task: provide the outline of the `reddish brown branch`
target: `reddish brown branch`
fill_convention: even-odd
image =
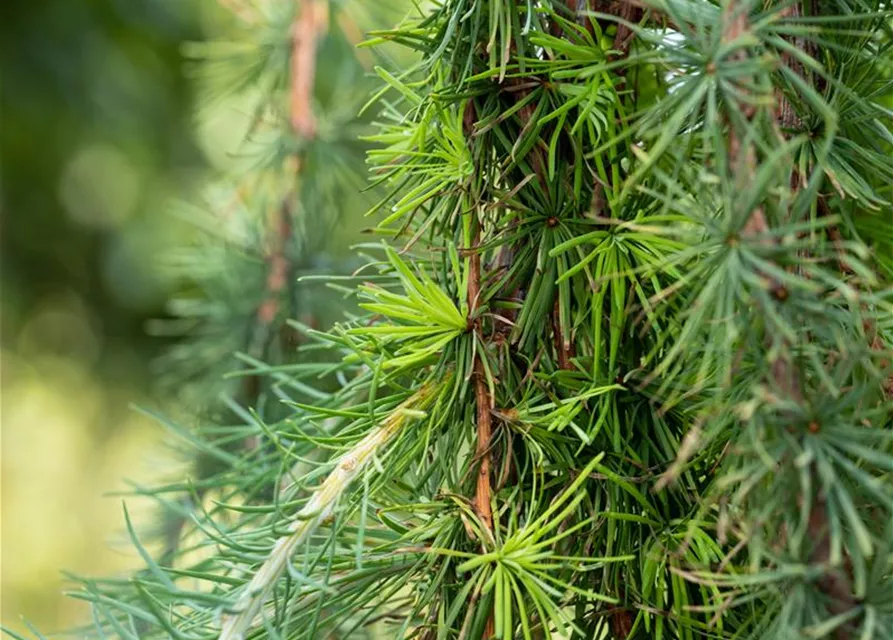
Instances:
[[[474,508],[486,530],[482,533],[487,537],[492,537],[493,523],[491,500],[492,495],[491,480],[491,457],[490,448],[492,436],[492,416],[493,402],[486,379],[482,358],[482,354],[478,352],[475,357],[473,369],[473,381],[475,393],[476,419],[477,434],[476,439],[475,460],[478,464],[474,502]],[[481,287],[480,222],[476,220],[470,258],[470,266],[467,293],[469,312],[469,327],[479,340],[478,348],[483,348],[480,318],[476,317],[476,312],[480,303]],[[493,637],[495,632],[495,620],[492,611],[487,620],[483,638],[488,639]]]
[[[480,358],[478,355],[474,368],[477,427],[477,434],[476,457],[480,464],[477,477],[475,500],[475,507],[482,521],[488,530],[492,530],[491,489],[490,480],[491,462],[489,449],[492,435],[491,416],[491,400]]]
[[[283,202],[276,212],[276,218],[268,238],[267,253],[268,270],[264,290],[264,296],[255,313],[256,322],[247,350],[252,357],[263,358],[266,345],[271,335],[271,331],[279,314],[283,292],[287,285],[291,268],[287,253],[288,244],[292,231],[290,212],[287,202]],[[260,392],[260,378],[255,375],[246,375],[242,387],[242,401],[247,404],[254,404]]]
[[[306,0],[299,2],[297,19],[294,25],[292,37],[293,45],[291,62],[292,76],[290,115],[291,124],[295,132],[304,139],[312,139],[316,133],[316,120],[313,113],[312,104],[313,89],[315,80],[317,42],[328,26],[328,4],[323,0]]]
[[[634,623],[634,617],[632,611],[626,608],[618,607],[611,613],[611,629],[614,637],[620,639],[625,639],[629,637]]]
[[[274,321],[279,310],[279,301],[280,295],[287,283],[289,263],[286,253],[287,240],[291,237],[292,228],[287,206],[283,204],[280,209],[274,232],[270,234],[269,267],[265,288],[267,296],[258,309],[257,314],[257,320],[262,325],[269,325]]]
[[[473,381],[475,392],[476,418],[477,435],[476,440],[475,461],[479,464],[476,480],[474,507],[481,521],[487,530],[484,535],[488,535],[492,531],[491,484],[491,460],[490,447],[492,435],[492,416],[493,402],[488,387],[481,354],[477,351],[473,366]],[[472,242],[468,250],[469,260],[469,274],[467,287],[468,319],[468,330],[473,332],[478,343],[478,348],[483,348],[483,338],[481,328],[481,320],[477,312],[481,302],[481,256],[480,251],[481,237],[480,220],[475,219],[472,223],[474,228]],[[473,138],[476,121],[476,112],[473,101],[469,101],[463,115],[463,129],[467,138]]]
[[[486,379],[481,354],[476,353],[473,371],[476,408],[477,438],[475,457],[479,465],[477,476],[474,504],[478,515],[489,533],[492,530],[491,486],[490,481],[491,466],[490,445],[492,434],[491,412],[493,405]],[[474,317],[480,302],[481,260],[479,249],[480,241],[480,231],[478,227],[475,232],[470,258],[470,268],[467,291],[471,329],[481,338],[480,319]]]
[[[615,38],[612,46],[614,50],[619,52],[618,58],[625,58],[628,54],[629,49],[632,43],[635,33],[626,23],[635,23],[641,20],[646,11],[632,2],[623,0],[611,3],[606,12],[618,16],[623,22],[617,22]],[[623,74],[625,69],[619,68],[618,73]]]
[[[802,127],[802,122],[791,103],[780,88],[776,88],[776,120],[786,135]],[[787,50],[781,53],[781,59],[784,65],[802,77],[806,77],[805,70],[800,62]],[[801,7],[799,2],[794,2],[780,12],[781,16],[787,18],[797,18],[801,16]],[[790,38],[793,46],[812,55],[806,42],[802,37]]]

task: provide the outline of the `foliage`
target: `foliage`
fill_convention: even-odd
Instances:
[[[4,45],[0,140],[3,206],[2,229],[3,348],[12,350],[21,331],[49,306],[60,306],[60,300],[72,300],[86,311],[103,348],[90,364],[105,379],[145,386],[147,370],[133,363],[146,360],[154,345],[146,338],[143,325],[147,317],[160,312],[166,293],[145,257],[168,241],[154,214],[159,202],[191,185],[191,176],[204,166],[187,116],[192,100],[189,81],[180,70],[179,44],[200,34],[195,4],[149,0],[133,7],[109,0],[73,4],[59,0],[40,3],[11,3],[5,9],[0,31]],[[66,358],[78,358],[89,346],[69,335],[41,337],[41,346]]]
[[[400,71],[383,69],[370,171],[389,195],[379,203],[382,243],[362,246],[370,264],[357,274],[360,309],[325,333],[302,325],[309,340],[295,365],[252,367],[278,380],[287,415],[275,422],[243,409],[238,424],[208,428],[198,444],[226,462],[171,567],[153,562],[129,581],[89,580],[78,595],[93,602],[98,632],[122,637],[227,638],[415,637],[420,638],[886,638],[893,634],[891,354],[893,307],[890,284],[891,111],[881,103],[891,88],[890,10],[884,3],[668,0],[568,8],[564,2],[446,0],[414,11],[396,28],[372,33],[372,44],[397,43],[418,53],[419,63]],[[341,385],[300,397],[319,377],[335,377]],[[231,453],[225,444],[248,437],[268,444]]]

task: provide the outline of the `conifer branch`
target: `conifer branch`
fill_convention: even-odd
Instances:
[[[373,430],[352,448],[333,462],[333,469],[304,506],[294,517],[293,521],[288,527],[288,535],[281,537],[275,542],[271,553],[246,586],[234,607],[236,613],[225,619],[218,640],[243,640],[246,632],[250,629],[268,601],[280,578],[286,570],[296,549],[303,543],[322,525],[330,521],[340,501],[356,478],[360,477],[369,463],[375,458],[381,456],[387,446],[401,431],[407,423],[417,418],[419,412],[429,409],[436,396],[437,386],[429,384],[422,387],[387,416],[378,427]]]
[[[824,496],[818,495],[811,499],[813,503],[808,516],[807,532],[814,548],[808,559],[815,564],[826,565],[831,557],[831,534]],[[804,397],[796,367],[788,354],[782,353],[776,355],[769,372],[769,378],[774,387],[789,400],[799,405],[803,405]],[[826,567],[825,572],[818,582],[818,586],[832,600],[829,609],[835,616],[845,613],[855,606],[850,579],[837,569]],[[733,125],[730,129],[730,150],[733,160],[732,166],[738,177],[738,183],[744,185],[754,180],[756,153],[751,143],[742,150],[738,133]],[[723,35],[724,41],[731,42],[743,36],[749,27],[745,8],[730,0],[724,8],[725,29]],[[771,243],[770,228],[762,206],[757,206],[753,210],[742,231],[744,237],[756,238],[758,242]],[[792,106],[782,92],[776,89],[775,94],[776,106],[775,117],[784,132],[799,127],[800,122]],[[768,273],[766,278],[775,297],[783,301],[788,295],[784,285]],[[850,628],[844,623],[835,630],[834,635],[839,640],[845,640],[850,637]],[[800,16],[800,2],[795,2],[783,11],[786,16]],[[791,189],[795,194],[799,186],[796,169],[792,172]],[[796,64],[794,71],[802,76],[803,72],[802,66]],[[752,117],[754,112],[744,108],[745,117]],[[813,466],[812,472],[817,482],[821,479]],[[791,64],[791,56],[785,56],[784,63]]]

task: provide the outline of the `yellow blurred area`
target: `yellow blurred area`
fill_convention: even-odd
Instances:
[[[3,73],[6,92],[27,97],[18,110],[4,109],[3,172],[0,212],[3,217],[3,268],[0,272],[0,493],[0,625],[29,636],[23,618],[45,635],[89,622],[89,605],[62,593],[73,584],[62,571],[88,576],[123,576],[143,563],[125,531],[121,496],[108,493],[128,491],[127,478],[148,486],[183,475],[183,466],[163,428],[131,408],[132,403],[163,412],[173,409],[150,395],[149,362],[165,345],[145,336],[141,322],[160,313],[163,300],[176,286],[162,274],[162,251],[188,241],[188,230],[168,211],[171,198],[195,196],[207,179],[206,167],[228,165],[250,122],[251,101],[225,101],[196,124],[188,115],[199,99],[186,90],[184,42],[209,38],[235,22],[216,0],[77,3],[58,0],[4,13],[0,27],[13,26],[28,63]],[[149,499],[125,498],[138,532],[151,529],[157,513]]]
[[[124,531],[121,498],[103,496],[111,490],[125,490],[124,477],[144,482],[164,476],[172,469],[174,456],[158,447],[163,432],[148,419],[128,408],[129,401],[138,400],[138,389],[99,380],[89,367],[96,340],[76,306],[52,305],[44,308],[21,329],[18,341],[0,352],[2,383],[2,530],[2,625],[14,630],[24,630],[23,617],[46,633],[87,621],[88,606],[61,593],[69,584],[60,570],[89,575],[110,574],[141,564]],[[77,354],[51,355],[37,339],[52,340],[52,328],[79,342]],[[154,512],[147,501],[127,497],[128,508],[136,520],[145,524]]]
[[[158,424],[130,407],[136,405],[159,410],[158,399],[149,397],[149,389],[136,386],[149,366],[124,345],[106,343],[102,321],[74,291],[49,294],[12,329],[4,308],[4,341],[0,347],[0,373],[2,492],[0,555],[0,625],[27,634],[26,620],[43,634],[67,630],[89,621],[89,605],[62,593],[73,584],[62,572],[88,576],[125,575],[128,569],[145,566],[124,529],[122,497],[108,494],[129,490],[127,479],[146,487],[171,478],[182,465],[170,448],[170,439]],[[85,227],[115,232],[110,237],[120,246],[104,273],[106,285],[122,300],[140,298],[143,279],[129,265],[144,265],[149,274],[157,267],[158,248],[183,242],[182,229],[170,215],[154,217],[151,225],[137,224],[131,214],[136,197],[157,201],[162,212],[171,194],[166,185],[155,185],[140,195],[138,186],[146,180],[121,153],[104,144],[89,144],[79,149],[68,162],[58,184],[59,197],[68,216]],[[232,151],[240,145],[249,124],[250,98],[242,97],[222,101],[215,113],[197,126],[198,142],[213,166],[233,165]],[[157,512],[150,500],[127,496],[127,509],[138,530],[150,529]],[[108,360],[121,375],[108,375]],[[107,369],[101,372],[96,365],[102,360]]]

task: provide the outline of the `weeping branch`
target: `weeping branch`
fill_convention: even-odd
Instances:
[[[399,406],[379,425],[350,450],[333,462],[333,469],[302,509],[297,513],[288,528],[288,534],[277,540],[269,556],[244,589],[234,608],[235,614],[225,620],[218,640],[241,640],[253,624],[272,594],[280,578],[285,571],[295,550],[324,523],[333,516],[342,496],[346,493],[352,482],[361,475],[371,460],[382,455],[386,447],[417,414],[430,408],[439,388],[427,384]]]
[[[819,495],[814,498],[807,496],[812,502],[807,524],[808,537],[814,544],[809,559],[812,564],[826,565],[831,557],[831,532],[824,498]],[[843,614],[855,606],[851,581],[845,573],[828,566],[824,574],[817,583],[820,590],[828,596],[831,602],[828,609],[835,615]],[[799,405],[805,402],[798,371],[789,354],[780,352],[771,364],[768,375],[774,387],[788,399]],[[729,146],[733,170],[737,176],[737,183],[743,186],[753,182],[756,172],[756,152],[751,143],[742,148],[738,133],[733,124],[729,133]],[[729,2],[724,9],[724,41],[733,42],[745,34],[749,26],[745,8],[735,2]],[[757,206],[751,213],[742,231],[744,237],[757,238],[760,243],[774,243],[769,234],[771,229],[762,206]],[[793,107],[781,91],[775,90],[776,103],[775,118],[785,135],[789,135],[792,130],[801,126],[800,120]],[[768,274],[764,274],[775,296],[786,295],[784,285]],[[836,629],[835,637],[842,640],[850,637],[850,630],[845,624]],[[791,189],[796,193],[800,181],[796,178],[797,172],[792,171]],[[800,15],[799,4],[787,8],[787,15]],[[754,112],[742,109],[745,116],[752,119]],[[736,54],[740,58],[746,55],[743,50]],[[798,64],[795,69],[802,74],[802,67]],[[818,473],[814,468],[813,473],[818,481]]]

